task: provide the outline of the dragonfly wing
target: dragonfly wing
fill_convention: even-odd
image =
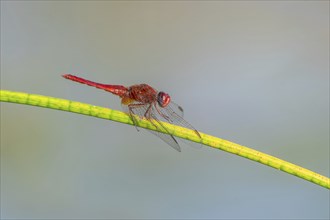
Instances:
[[[182,118],[184,117],[184,111],[182,107],[172,101],[171,101],[168,106],[171,110],[173,112],[177,115]]]
[[[147,113],[149,106],[150,108],[150,104],[140,105],[140,103],[136,102],[134,103],[137,107],[132,108],[132,113],[140,117],[141,118],[153,119],[152,124],[158,129],[156,130],[160,130],[160,126],[161,127],[167,131],[165,125],[161,122],[159,118],[163,119],[164,118],[160,117],[153,105],[151,106],[150,113],[149,115],[146,115],[146,111]],[[180,146],[177,141],[172,135],[153,130],[145,129],[146,130],[151,133],[163,140],[166,143],[172,147],[179,152],[181,152],[181,150]],[[122,105],[123,110],[128,113],[129,113],[129,109],[127,105]]]
[[[160,112],[163,116],[162,118],[163,118],[168,121],[168,122],[182,127],[186,127],[187,128],[195,131],[196,134],[200,139],[201,137],[198,131],[189,123],[182,117],[183,115],[183,111],[182,107],[179,106],[174,103],[171,102],[169,105],[163,108],[158,105],[157,107]]]
[[[163,133],[151,130],[146,130],[148,131],[161,139],[166,143],[172,147],[179,152],[181,152],[181,150],[180,146],[175,138],[171,135],[170,135]]]
[[[167,133],[163,133],[159,131],[149,130],[148,131],[153,134],[160,138],[166,143],[172,147],[179,152],[181,152],[181,150],[180,146],[175,138],[170,134],[169,133],[166,127],[159,118],[159,115],[154,108],[154,106],[151,107],[150,119],[153,119],[152,124],[158,129],[156,130],[160,130],[160,128],[162,128],[167,131]]]

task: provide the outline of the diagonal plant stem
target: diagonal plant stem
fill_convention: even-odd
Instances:
[[[167,130],[160,128],[163,133],[168,132],[175,136],[192,141],[196,142],[246,158],[282,171],[298,177],[316,184],[325,188],[330,189],[330,179],[317,173],[275,157],[266,154],[232,142],[205,134],[200,132],[202,139],[200,139],[195,135],[195,131],[163,122]],[[9,102],[19,104],[29,105],[70,112],[114,121],[131,125],[134,125],[129,115],[123,112],[110,109],[73,101],[51,97],[4,90],[0,90],[0,102]],[[152,130],[157,130],[150,121],[136,117],[139,127]]]

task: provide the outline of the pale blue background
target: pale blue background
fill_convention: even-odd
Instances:
[[[127,85],[138,83],[147,83],[172,95],[173,99],[185,108],[185,118],[201,131],[245,145],[329,176],[329,2],[325,1],[268,1],[156,2],[97,2],[59,1],[13,2],[1,1],[1,88],[70,99],[121,110],[118,97],[96,89],[71,82],[60,77],[64,73],[71,73],[100,82]],[[80,115],[29,106],[1,103],[1,218],[237,218],[329,219],[329,190],[260,164],[217,150],[205,147],[196,149],[183,145],[183,153],[178,153],[146,131],[137,132],[134,127]]]

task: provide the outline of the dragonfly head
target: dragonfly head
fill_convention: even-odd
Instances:
[[[158,103],[161,107],[165,107],[169,104],[171,100],[170,96],[166,93],[163,92],[159,92],[157,96],[157,101]]]

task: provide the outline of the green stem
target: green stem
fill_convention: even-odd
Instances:
[[[229,141],[208,135],[200,132],[202,139],[198,138],[194,131],[181,127],[165,123],[168,132],[175,136],[192,141],[196,142],[240,156],[277,169],[306,180],[326,188],[330,189],[330,179],[326,177],[299,166],[269,155]],[[0,102],[8,102],[35,106],[71,112],[99,118],[111,120],[122,123],[133,125],[133,123],[129,116],[125,113],[118,111],[73,101],[62,99],[45,96],[2,90],[0,90]],[[156,129],[150,121],[137,118],[138,124],[139,127],[152,130]],[[167,133],[163,129],[162,132]]]

